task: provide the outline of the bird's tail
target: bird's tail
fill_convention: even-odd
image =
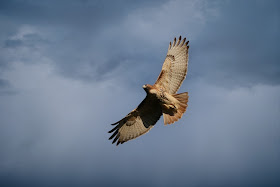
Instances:
[[[179,102],[176,105],[177,110],[176,111],[176,112],[172,114],[168,114],[164,113],[163,112],[164,122],[165,125],[174,123],[174,122],[179,120],[186,111],[186,109],[188,105],[188,92],[185,92],[183,93],[171,95]]]

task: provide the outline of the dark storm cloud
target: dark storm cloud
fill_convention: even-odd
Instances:
[[[165,59],[159,57],[164,56],[167,43],[178,33],[182,34],[186,33],[190,40],[191,52],[190,58],[193,63],[193,73],[189,75],[211,81],[222,86],[250,86],[261,83],[268,84],[279,84],[280,76],[279,54],[277,50],[280,39],[278,34],[279,30],[279,4],[276,0],[265,3],[260,1],[234,2],[221,3],[217,0],[213,3],[194,5],[197,9],[199,20],[195,22],[189,22],[182,26],[180,21],[170,24],[169,19],[176,20],[176,11],[165,9],[164,2],[156,2],[150,3],[145,1],[141,3],[121,2],[104,3],[103,1],[73,1],[66,3],[61,1],[53,6],[54,2],[18,1],[2,2],[2,10],[0,15],[12,22],[24,24],[33,24],[41,33],[28,33],[21,39],[15,38],[2,40],[3,46],[8,48],[19,47],[33,47],[40,46],[44,42],[44,49],[39,52],[53,60],[58,72],[65,76],[77,79],[92,80],[114,77],[119,66],[127,66],[127,71],[133,71],[140,56],[142,62],[150,62],[150,69],[156,69],[161,66],[155,66],[155,62],[159,64]],[[145,32],[134,35],[133,32],[143,29],[141,21],[145,21],[144,11],[150,17],[151,24],[146,24],[145,29],[160,35],[152,37],[155,42],[140,39],[151,36],[144,36]],[[1,59],[1,65],[7,65],[7,59]],[[188,20],[194,19],[187,14],[182,14]],[[208,32],[199,31],[196,35],[194,27]],[[178,27],[178,29],[167,29],[163,27]],[[216,16],[207,16],[212,11]],[[130,16],[139,22],[134,23]],[[46,35],[43,39],[40,34]],[[219,9],[212,8],[216,6]],[[211,19],[203,18],[205,16]],[[155,72],[151,70],[150,74]]]
[[[210,81],[215,81],[215,84],[220,84],[226,86],[251,86],[257,84],[270,84],[274,85],[280,83],[280,57],[279,48],[280,38],[279,34],[280,28],[280,3],[277,1],[269,1],[265,3],[262,1],[230,1],[222,7],[219,18],[215,20],[209,20],[205,27],[205,31],[193,44],[193,51],[192,59],[197,76],[202,77]]]
[[[6,80],[0,79],[0,87],[6,88],[4,87],[9,87],[9,82]]]
[[[106,51],[106,57],[102,52],[106,49],[98,48],[99,43],[108,42],[107,45],[114,43],[119,43],[119,40],[107,38],[98,39],[99,35],[106,29],[116,27],[132,12],[136,9],[140,9],[143,7],[154,7],[166,1],[143,1],[139,2],[125,1],[113,1],[109,2],[99,1],[62,1],[58,2],[54,1],[43,2],[39,1],[2,1],[1,4],[0,20],[8,27],[13,27],[13,32],[7,32],[8,28],[1,32],[8,37],[13,36],[22,25],[31,25],[36,28],[39,28],[40,32],[47,35],[44,39],[45,42],[51,42],[45,46],[45,50],[41,51],[42,55],[46,55],[54,60],[59,72],[63,75],[69,77],[88,80],[89,79],[98,79],[104,75],[102,74],[113,70],[120,62],[116,56],[124,56],[125,49],[119,52],[119,45],[114,45],[117,52],[111,51]],[[40,46],[41,36],[37,33],[30,33],[34,36],[39,35],[38,39],[34,38],[17,39],[8,39],[2,40],[2,46],[10,48],[17,47],[27,47]],[[7,65],[7,59],[1,59],[1,64]],[[107,68],[109,63],[111,68]]]
[[[3,95],[11,95],[16,93],[16,92],[8,80],[2,79],[0,79],[0,96]]]
[[[0,1],[0,149],[0,186],[200,186],[204,187],[219,186],[279,186],[280,161],[279,116],[280,109],[279,64],[278,46],[279,40],[279,3],[275,1],[211,1],[202,0],[188,1],[182,0],[158,1],[24,1]],[[188,75],[180,90],[189,92],[190,97],[186,114],[176,124],[164,127],[162,118],[147,135],[118,147],[114,146],[108,141],[111,124],[119,120],[136,107],[146,95],[141,84],[148,83],[153,84],[158,75],[170,41],[179,35],[186,36],[190,41],[190,57]],[[17,94],[11,94],[14,89]]]
[[[18,39],[14,40],[9,39],[5,41],[5,47],[6,47],[10,48],[8,47],[14,48],[15,47],[22,46],[23,42],[22,41]]]
[[[21,39],[8,39],[4,41],[4,47],[7,48],[27,47],[32,48],[36,48],[36,46],[38,46],[42,43],[47,42],[42,39],[40,35],[32,33],[33,34],[27,34],[23,35]]]
[[[146,1],[136,3],[127,1],[105,3],[104,1],[62,1],[58,2],[50,1],[46,2],[28,1],[2,1],[0,16],[16,24],[30,24],[36,26],[46,35],[45,42],[49,42],[42,54],[51,58],[62,75],[73,78],[89,80],[97,80],[103,77],[109,77],[120,66],[126,66],[130,63],[136,62],[140,54],[143,61],[149,62],[151,57],[155,56],[154,61],[160,63],[164,60],[158,56],[164,56],[166,52],[161,52],[160,49],[166,49],[166,43],[179,33],[183,35],[187,34],[190,40],[192,54],[190,55],[194,73],[189,75],[211,81],[223,86],[250,86],[261,83],[266,84],[280,84],[280,71],[278,47],[280,42],[279,33],[279,4],[276,0],[265,3],[261,1],[230,1],[222,3],[218,1],[196,5],[199,16],[208,16],[205,21],[190,22],[182,26],[180,21],[171,23],[168,19],[173,16],[174,20],[178,19],[171,10],[163,8],[164,2]],[[37,32],[25,36],[25,42],[21,39],[7,39],[2,41],[4,47],[16,47],[25,46],[30,47],[40,45],[41,37]],[[145,32],[135,35],[131,34],[141,28],[141,21],[145,20],[145,11],[155,25],[146,24],[146,29],[156,33],[153,40],[162,42],[151,44],[151,40],[143,40]],[[199,31],[199,36],[191,30],[197,27],[208,32]],[[178,27],[178,30],[160,29],[166,27]],[[213,17],[206,15],[211,11],[218,15]],[[130,22],[129,17],[135,18],[138,23]],[[127,71],[133,71],[133,66],[128,66]],[[1,65],[6,64],[5,59],[1,59]],[[185,14],[187,20],[191,20],[190,15]],[[158,68],[151,63],[151,68]],[[144,12],[139,14],[137,11]],[[218,7],[217,11],[214,6]]]
[[[53,26],[62,25],[68,27],[72,27],[72,29],[80,29],[84,32],[94,32],[97,30],[101,29],[101,25],[105,26],[109,24],[113,24],[119,22],[121,17],[125,16],[135,9],[147,6],[155,6],[163,1],[148,1],[134,2],[126,0],[116,1],[108,1],[110,2],[96,0],[96,1],[81,0],[63,1],[58,2],[53,0],[47,2],[41,1],[31,1],[13,0],[11,1],[1,1],[0,8],[2,16],[6,16],[8,20],[15,21],[20,24],[33,24]]]

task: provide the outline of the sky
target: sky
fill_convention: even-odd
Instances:
[[[279,51],[280,35],[280,3],[275,0],[251,0],[245,1],[237,0],[215,1],[197,0],[132,1],[124,0],[115,1],[63,0],[59,1],[1,0],[0,6],[0,186],[10,187],[25,186],[156,186],[221,187],[266,186],[280,186],[280,55]],[[118,146],[112,145],[107,132],[112,128],[111,124],[121,119],[142,101],[146,93],[142,88],[142,84],[153,84],[158,76],[167,51],[169,42],[181,35],[190,41],[188,74],[179,91],[189,93],[188,108],[182,119],[172,125],[164,126],[162,117],[150,132],[134,140]]]

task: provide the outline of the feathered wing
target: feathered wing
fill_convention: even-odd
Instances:
[[[148,96],[147,96],[140,104],[137,108],[132,111],[125,117],[121,120],[111,125],[117,125],[108,133],[113,133],[109,140],[114,138],[113,142],[114,144],[117,140],[117,145],[136,138],[146,133],[154,126],[161,116],[162,115],[162,111],[160,106],[157,100]]]
[[[181,36],[180,36],[178,42],[176,42],[176,37],[171,45],[171,41],[170,43],[167,54],[166,58],[163,64],[162,69],[158,78],[154,85],[154,86],[159,87],[161,87],[165,91],[171,94],[175,94],[177,92],[186,76],[187,72],[188,64],[188,48],[189,50],[188,42],[190,41],[185,42],[187,38],[184,38],[182,42],[181,40]]]

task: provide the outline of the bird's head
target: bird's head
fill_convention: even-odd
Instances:
[[[152,87],[152,85],[146,84],[142,86],[145,91],[148,92],[149,92],[149,91]]]

